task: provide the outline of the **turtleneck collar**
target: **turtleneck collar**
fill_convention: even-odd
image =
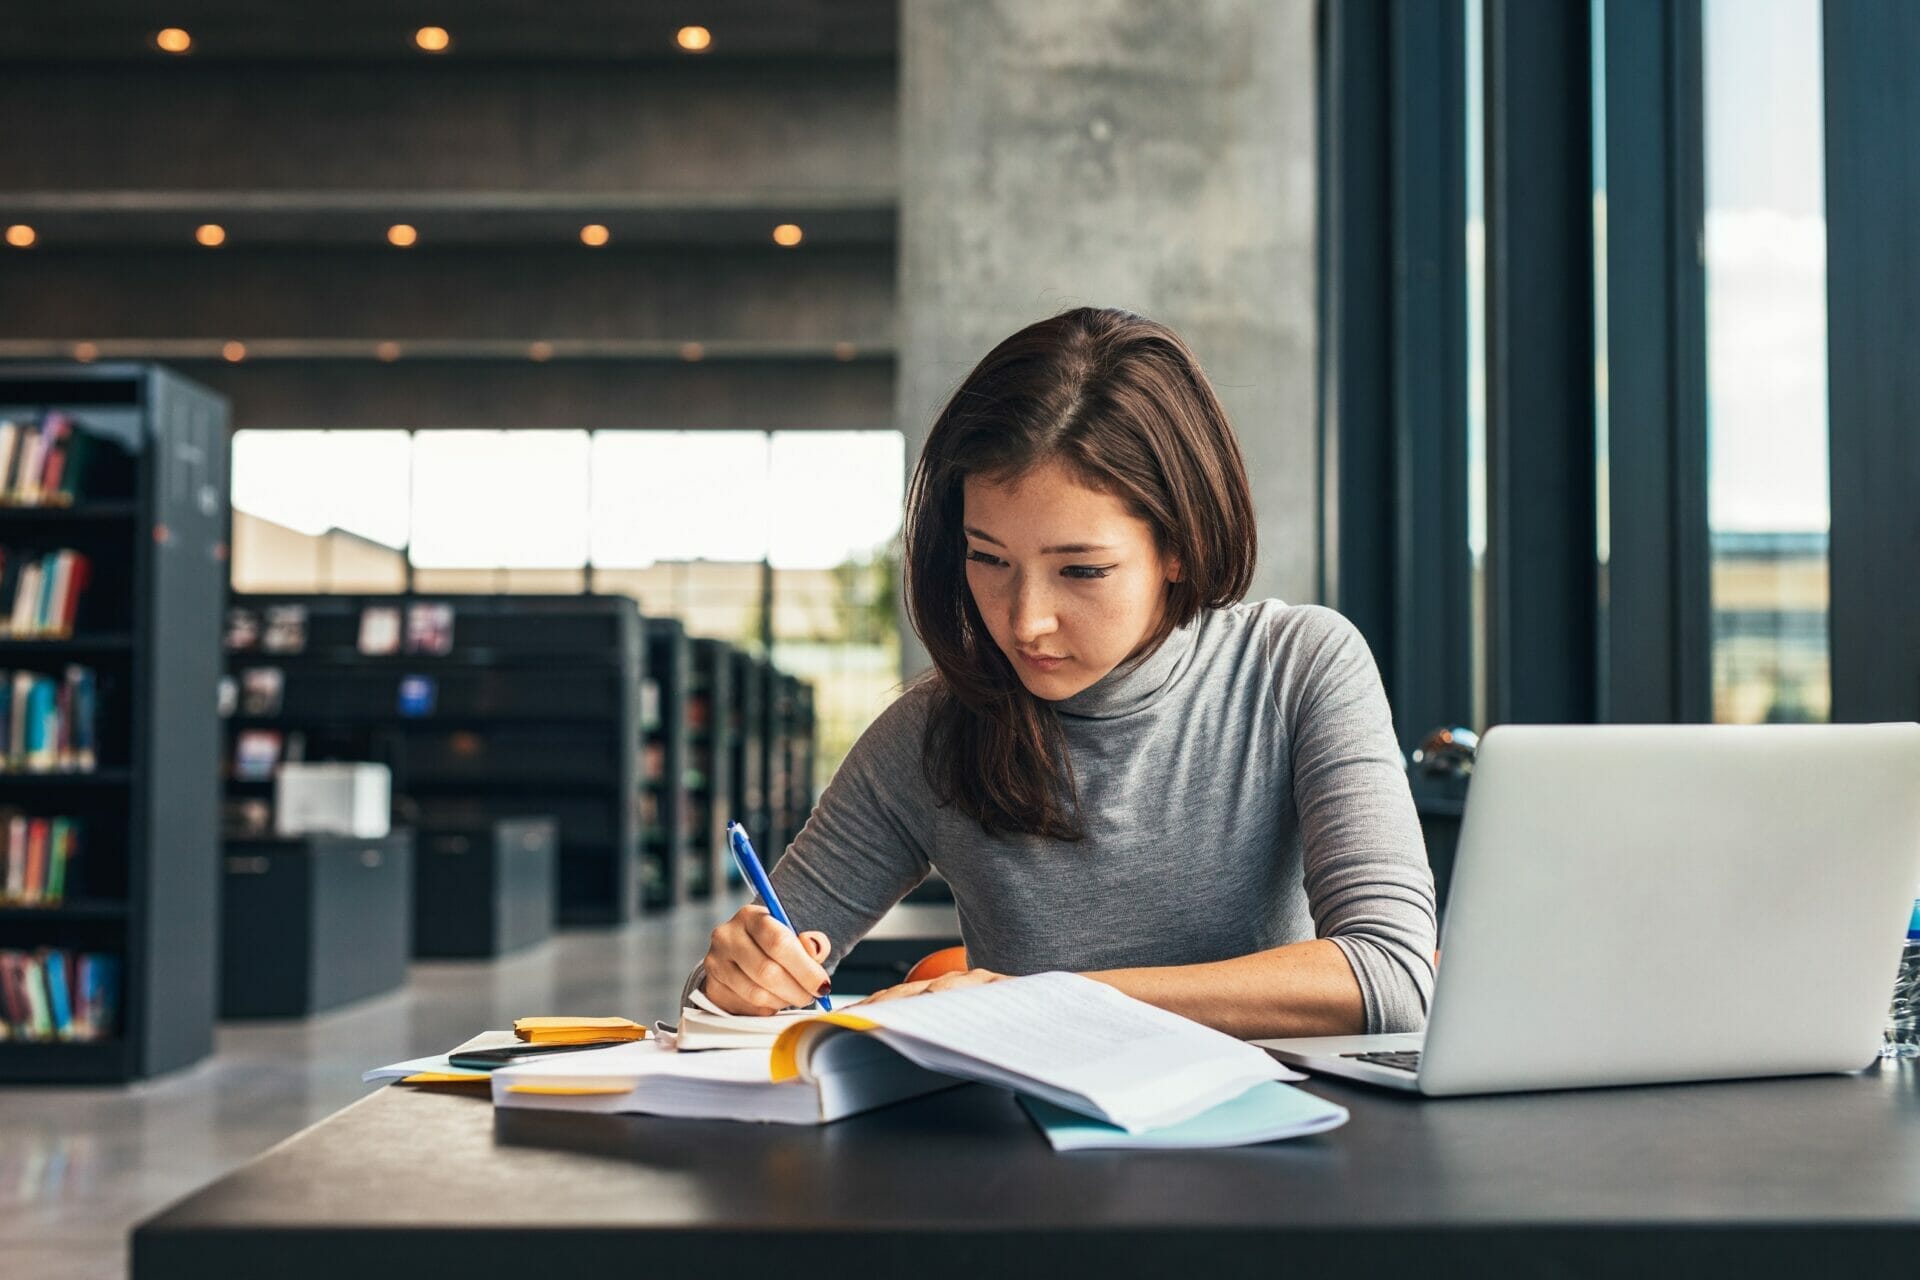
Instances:
[[[1134,664],[1122,664],[1087,688],[1051,705],[1063,715],[1095,719],[1107,719],[1126,715],[1150,706],[1175,683],[1190,664],[1195,635],[1205,611],[1183,627],[1177,628],[1152,652]]]

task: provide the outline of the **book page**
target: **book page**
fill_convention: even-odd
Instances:
[[[1100,1115],[1131,1131],[1185,1119],[1264,1080],[1303,1078],[1278,1064],[1256,1047],[1195,1022],[1131,998],[1106,985],[1071,973],[1048,973],[862,1007],[856,1016],[876,1024],[876,1034],[922,1065],[1032,1093],[1082,1113]]]

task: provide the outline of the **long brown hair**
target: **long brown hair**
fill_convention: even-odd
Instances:
[[[1114,495],[1151,527],[1159,552],[1180,564],[1179,580],[1169,583],[1161,623],[1129,661],[1138,663],[1201,611],[1238,601],[1250,586],[1256,551],[1255,523],[1243,459],[1226,415],[1191,350],[1166,326],[1120,309],[1079,308],[1030,325],[1002,341],[967,376],[934,421],[909,486],[905,522],[905,598],[912,625],[936,667],[934,696],[923,743],[923,767],[937,798],[978,820],[986,833],[1019,832],[1066,840],[1082,839],[1077,793],[1057,712],[1026,689],[988,631],[965,580],[962,486],[969,475],[1009,481],[1048,461],[1063,463],[1087,486]]]

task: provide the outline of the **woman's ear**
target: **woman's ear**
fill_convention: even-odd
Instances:
[[[1167,575],[1166,579],[1169,584],[1182,581],[1182,565],[1180,560],[1176,557],[1169,559],[1167,566]]]

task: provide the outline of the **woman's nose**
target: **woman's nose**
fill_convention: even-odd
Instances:
[[[1029,645],[1057,629],[1057,623],[1052,611],[1050,596],[1044,589],[1030,580],[1016,582],[1011,605],[1011,631],[1016,642],[1022,645]]]

